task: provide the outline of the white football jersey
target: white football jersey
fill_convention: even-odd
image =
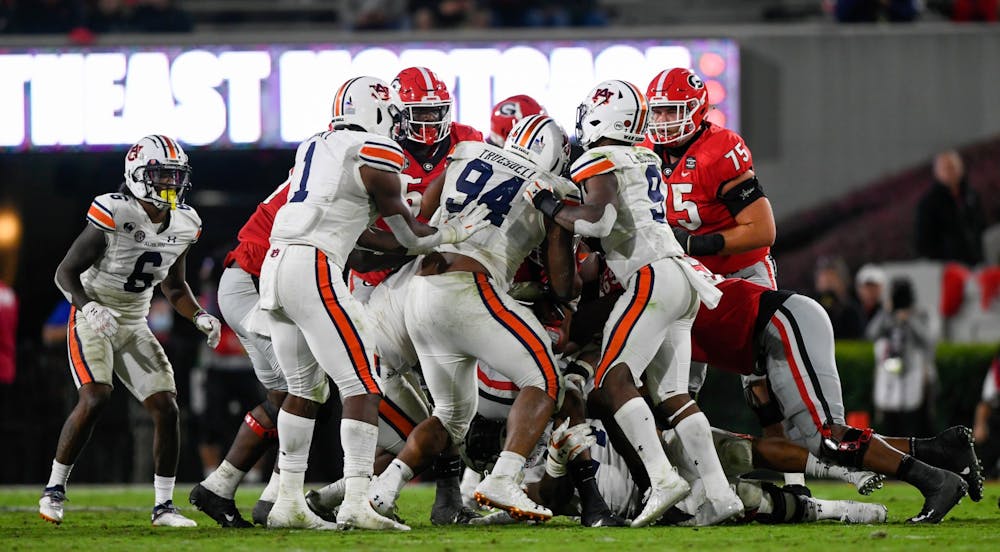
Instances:
[[[274,243],[309,245],[321,250],[339,266],[343,267],[359,236],[375,219],[377,210],[360,176],[360,167],[366,165],[389,172],[400,173],[404,162],[402,149],[389,138],[366,132],[343,130],[321,132],[302,142],[298,148],[286,204],[276,214],[270,239]]]
[[[438,224],[443,218],[470,211],[478,204],[485,204],[491,211],[488,219],[492,224],[459,244],[445,244],[438,247],[438,251],[462,254],[479,261],[502,290],[508,289],[518,268],[529,253],[542,242],[546,234],[544,216],[521,194],[533,180],[542,180],[552,185],[556,197],[579,205],[581,199],[578,188],[569,181],[541,170],[525,159],[490,144],[468,141],[459,143],[451,154],[441,197],[441,205],[432,219],[432,224]]]
[[[191,206],[180,205],[170,213],[169,225],[160,232],[161,223],[153,223],[137,199],[126,194],[110,193],[95,197],[88,211],[87,221],[105,233],[107,248],[103,256],[81,275],[81,281],[88,296],[99,303],[121,313],[120,323],[133,323],[143,321],[148,312],[154,288],[163,281],[172,265],[201,234],[201,218]]]
[[[665,201],[666,195],[661,173],[659,157],[649,149],[639,147],[617,146],[604,146],[587,150],[572,166],[571,177],[578,184],[596,175],[611,173],[617,178],[619,203],[616,220],[610,234],[601,240],[608,265],[620,282],[628,282],[632,274],[640,268],[662,258],[683,256],[684,252],[665,220]]]

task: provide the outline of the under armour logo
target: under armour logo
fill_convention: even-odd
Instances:
[[[172,235],[170,236],[168,236],[166,241],[169,243],[176,243],[177,239],[177,237]]]

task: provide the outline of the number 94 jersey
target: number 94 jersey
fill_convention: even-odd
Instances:
[[[179,205],[176,210],[171,211],[168,226],[160,232],[161,224],[152,222],[138,200],[125,194],[111,193],[95,197],[87,213],[87,221],[104,233],[107,245],[104,255],[81,275],[81,281],[89,297],[101,304],[121,313],[120,323],[142,323],[148,311],[154,288],[163,281],[174,262],[190,245],[196,242],[201,232],[201,219],[194,209],[186,205]]]
[[[430,223],[437,224],[442,218],[473,209],[475,204],[484,204],[491,210],[488,219],[491,225],[475,234],[463,243],[438,246],[437,251],[457,253],[475,259],[486,268],[499,287],[508,289],[516,272],[526,256],[543,241],[546,234],[544,216],[522,195],[528,184],[536,180],[548,182],[552,187],[556,197],[573,204],[579,204],[581,200],[579,189],[569,181],[541,170],[528,161],[503,149],[481,142],[466,141],[458,144],[450,156],[441,197],[443,202]]]

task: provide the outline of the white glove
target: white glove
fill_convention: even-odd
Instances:
[[[554,190],[550,183],[537,180],[533,180],[526,188],[522,194],[525,199],[533,204],[535,203],[536,196],[537,196],[544,191],[554,194]]]
[[[120,316],[120,313],[110,308],[104,306],[94,301],[92,301],[83,306],[82,311],[92,330],[102,337],[109,338],[113,337],[117,332],[119,328],[119,324],[116,319]]]
[[[210,348],[215,349],[219,344],[221,336],[221,323],[217,318],[203,310],[199,310],[194,316],[193,321],[197,328],[207,336],[207,343]]]
[[[546,464],[546,472],[553,477],[560,477],[566,474],[566,464],[577,457],[583,451],[588,449],[596,443],[596,437],[590,425],[586,423],[581,423],[570,428],[568,418],[559,426],[553,430],[549,442]]]
[[[420,212],[423,195],[419,192],[414,191],[405,193],[403,197],[404,200],[408,205],[412,214],[415,218]]]
[[[442,223],[437,227],[441,235],[441,244],[458,243],[464,241],[477,232],[491,225],[491,222],[485,218],[490,215],[490,210],[485,204],[478,204],[473,210],[466,214],[452,218]]]

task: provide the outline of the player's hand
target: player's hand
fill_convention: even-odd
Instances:
[[[111,338],[117,333],[119,326],[117,319],[120,315],[120,313],[110,308],[104,306],[94,301],[92,301],[83,306],[82,311],[91,328],[99,335],[107,338]]]
[[[671,227],[675,238],[680,245],[683,249],[686,254],[690,254],[689,247],[689,241],[691,234],[687,230],[682,227],[678,226]]]
[[[215,349],[219,344],[221,336],[221,322],[214,316],[202,310],[194,316],[193,321],[197,328],[207,336],[206,342],[210,348]]]
[[[537,209],[545,198],[554,198],[553,187],[547,182],[535,180],[528,185],[522,194],[524,198],[533,204]]]
[[[485,204],[478,204],[473,210],[464,215],[460,215],[442,223],[437,230],[442,233],[442,238],[441,243],[458,243],[464,241],[477,232],[487,227],[492,223],[486,218],[490,215],[490,210]]]
[[[596,437],[590,425],[583,423],[570,427],[568,417],[561,425],[554,429],[549,441],[548,456],[546,463],[546,472],[553,476],[558,477],[565,474],[567,463],[576,458],[579,454],[588,449],[596,443]]]

